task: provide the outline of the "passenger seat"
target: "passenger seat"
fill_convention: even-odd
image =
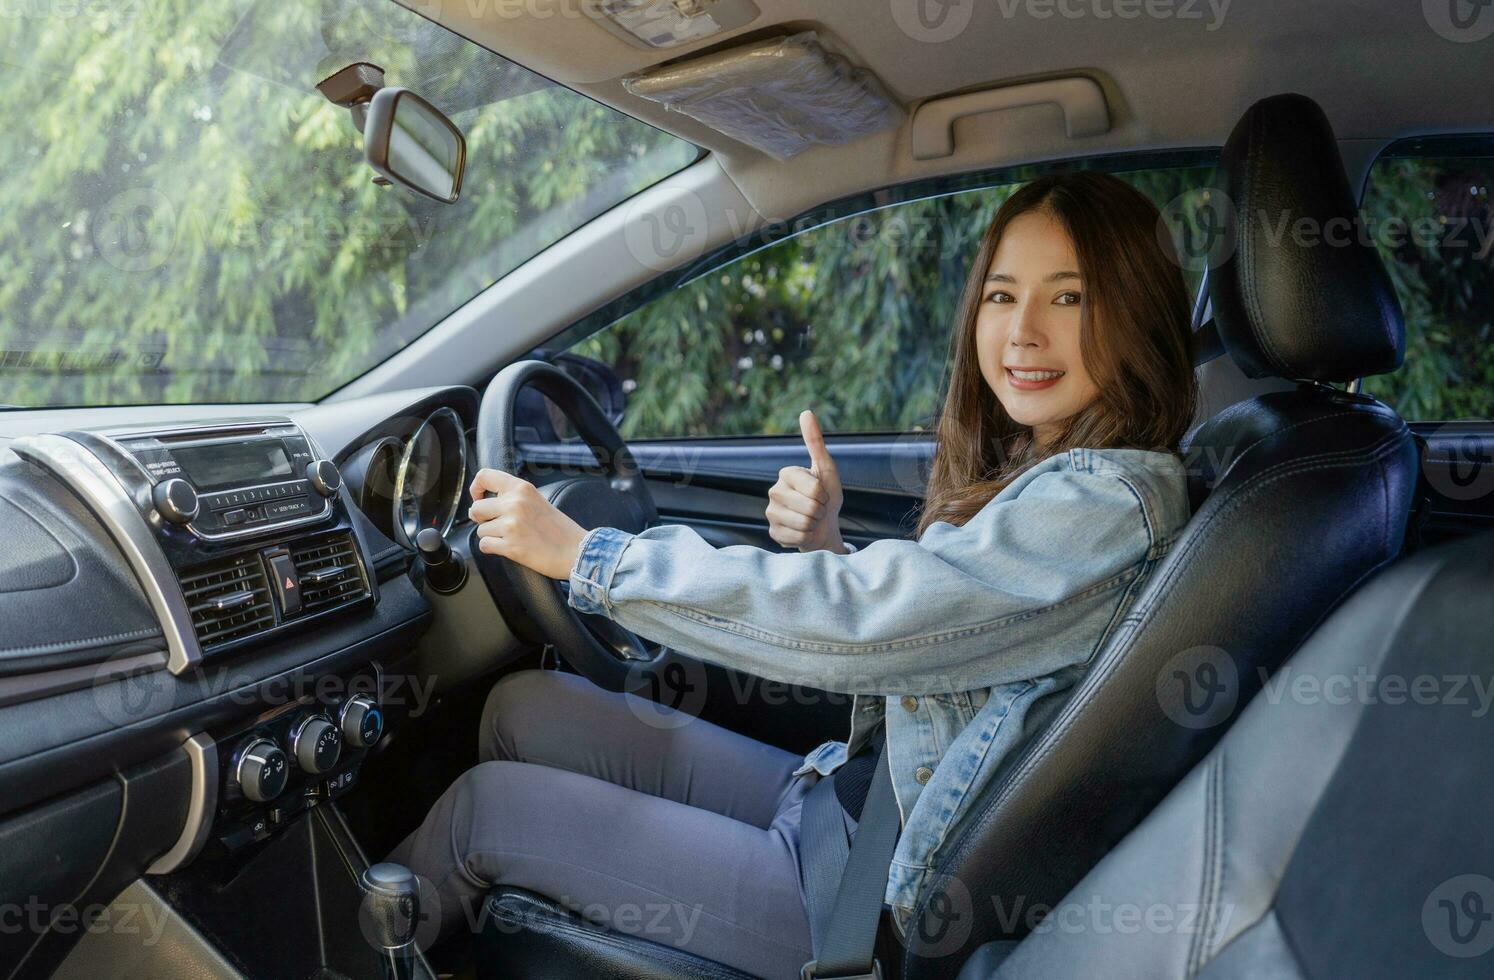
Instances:
[[[1014,949],[988,943],[966,965],[959,979],[1109,977],[1164,978],[1490,977],[1494,972],[1494,726],[1489,702],[1494,692],[1494,534],[1417,554],[1376,577],[1328,619],[1255,699],[1213,752]]]

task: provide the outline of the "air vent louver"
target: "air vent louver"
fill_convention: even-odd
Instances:
[[[181,574],[181,584],[199,643],[206,649],[250,636],[275,625],[269,587],[259,555],[250,553],[198,566]]]
[[[309,538],[289,545],[292,560],[296,567],[301,589],[302,615],[312,614],[359,600],[367,596],[369,592],[358,561],[355,546],[350,533],[339,533]]]

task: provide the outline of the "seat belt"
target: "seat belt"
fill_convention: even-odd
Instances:
[[[900,814],[893,791],[885,742],[878,754],[875,770],[853,842],[847,845],[843,811],[829,778],[821,779],[806,797],[801,835],[805,887],[814,959],[802,966],[801,980],[881,980],[881,967],[874,954],[890,866],[900,830]]]

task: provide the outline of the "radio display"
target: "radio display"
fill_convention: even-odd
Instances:
[[[202,446],[175,448],[171,454],[199,490],[211,490],[223,487],[246,486],[291,477],[291,465],[283,444],[279,441],[254,441],[245,443],[220,443]]]

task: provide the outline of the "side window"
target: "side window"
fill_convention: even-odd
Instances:
[[[1394,373],[1365,379],[1364,389],[1394,407],[1407,420],[1434,421],[1489,418],[1494,391],[1494,219],[1490,190],[1494,180],[1494,139],[1411,140],[1391,146],[1375,163],[1367,181],[1362,214],[1387,264],[1406,319],[1407,347],[1404,365]]]
[[[800,410],[813,407],[827,432],[905,432],[929,429],[939,406],[949,335],[955,310],[978,240],[996,209],[1030,173],[1013,182],[892,205],[832,221],[741,257],[657,298],[570,348],[611,366],[622,379],[627,402],[621,430],[625,438],[661,438],[795,433]],[[1205,165],[1117,173],[1150,195],[1160,208],[1207,183],[1213,168]],[[1185,269],[1191,287],[1197,287],[1197,274]]]

